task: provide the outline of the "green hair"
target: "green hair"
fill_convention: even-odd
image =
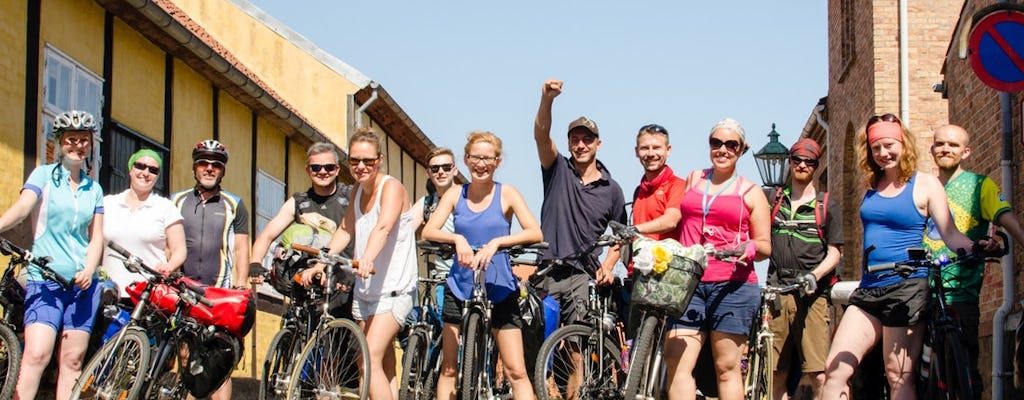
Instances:
[[[150,157],[156,160],[158,168],[162,168],[162,159],[160,155],[155,151],[147,148],[143,148],[131,155],[128,161],[128,166],[129,170],[133,168],[135,163],[139,158],[146,157]]]

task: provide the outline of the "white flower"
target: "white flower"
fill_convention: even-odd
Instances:
[[[650,246],[643,246],[633,258],[633,269],[647,275],[653,270],[654,263],[655,261]]]

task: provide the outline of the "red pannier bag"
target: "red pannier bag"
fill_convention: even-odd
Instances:
[[[193,286],[204,288],[205,292],[203,296],[213,303],[213,307],[208,307],[202,303],[198,303],[187,310],[186,315],[203,324],[216,326],[224,329],[233,335],[240,337],[245,336],[254,325],[256,308],[252,296],[252,291],[248,289],[240,290],[215,287],[207,287],[194,280],[185,277],[179,279]],[[170,315],[176,310],[179,299],[178,295],[179,289],[165,284],[161,284],[151,291],[150,303],[159,310]],[[142,293],[149,283],[145,281],[139,281],[129,285],[126,289],[133,303],[137,304]]]

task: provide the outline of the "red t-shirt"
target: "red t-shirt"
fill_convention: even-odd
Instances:
[[[686,184],[685,180],[676,176],[668,166],[653,180],[649,182],[642,181],[636,190],[632,209],[633,225],[635,225],[655,219],[663,215],[668,208],[680,209],[680,205],[682,201]],[[655,240],[660,240],[670,238],[680,240],[682,225],[681,223],[670,231],[660,233],[642,234],[646,237]]]

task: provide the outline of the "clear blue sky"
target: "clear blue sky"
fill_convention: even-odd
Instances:
[[[763,146],[774,121],[786,147],[796,140],[818,99],[827,94],[827,2],[816,0],[774,1],[661,1],[639,2],[591,1],[423,1],[249,0],[258,7],[341,60],[383,85],[421,129],[438,145],[452,147],[460,157],[467,132],[478,129],[493,131],[503,139],[505,159],[496,179],[521,189],[538,219],[542,195],[541,174],[531,130],[544,80],[552,77],[566,82],[554,105],[552,134],[561,152],[566,155],[565,127],[573,119],[584,114],[598,122],[603,143],[598,155],[623,188],[628,201],[643,172],[633,152],[638,127],[655,122],[669,129],[673,150],[668,164],[680,175],[710,165],[706,140],[710,126],[723,117],[733,117],[744,125],[753,151]],[[739,162],[741,174],[760,183],[751,151]]]

